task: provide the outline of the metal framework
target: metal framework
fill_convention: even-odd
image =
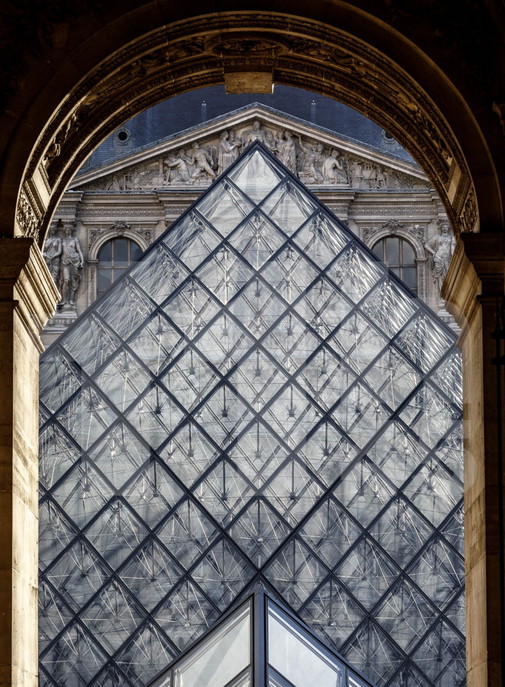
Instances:
[[[453,333],[334,216],[258,142],[237,160],[98,302],[41,357],[40,506],[40,616],[41,682],[49,687],[143,686],[217,621],[251,585],[262,579],[298,617],[379,687],[457,687],[465,678],[461,364]]]

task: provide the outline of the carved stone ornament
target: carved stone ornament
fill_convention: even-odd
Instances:
[[[39,239],[39,233],[40,223],[34,210],[23,189],[21,190],[19,198],[16,217],[18,224],[22,231],[24,236],[34,238],[37,242]]]
[[[368,245],[373,236],[379,232],[379,228],[375,227],[364,227],[362,228],[361,229],[361,237],[364,242]]]
[[[439,112],[413,79],[379,51],[338,29],[299,17],[291,17],[288,22],[283,14],[272,12],[215,13],[215,14],[167,25],[129,44],[109,57],[75,87],[44,131],[27,167],[27,178],[31,177],[44,159],[52,194],[43,225],[44,231],[66,187],[79,167],[103,138],[144,109],[184,91],[221,83],[223,70],[248,68],[268,62],[275,70],[276,82],[326,94],[362,112],[366,102],[366,114],[393,135],[423,167],[443,201],[452,225],[467,230],[476,211],[476,205],[466,211],[465,221],[461,221],[461,209],[449,200],[450,169],[459,168],[459,187],[471,188],[472,182],[466,163],[451,132]],[[381,171],[371,173],[366,167],[359,172],[364,183],[380,186],[385,183]],[[341,160],[343,169],[328,160],[336,179],[342,173],[350,176],[349,161]],[[292,143],[286,138],[278,141],[279,152],[292,157]],[[209,174],[200,155],[197,162],[204,170],[197,178]],[[316,178],[323,166],[317,161],[312,170]],[[207,161],[209,168],[215,173],[214,166]]]
[[[425,228],[420,225],[416,224],[408,228],[409,233],[410,233],[422,243],[424,243],[425,237]]]
[[[123,236],[124,232],[131,228],[129,227],[131,226],[127,225],[124,221],[116,221],[110,228],[115,231],[118,236]]]
[[[383,225],[381,229],[382,230],[386,230],[391,234],[396,234],[399,229],[403,229],[404,225],[397,220],[395,219],[391,219]]]

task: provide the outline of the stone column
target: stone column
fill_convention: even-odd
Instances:
[[[503,612],[503,558],[500,553],[501,517],[505,517],[500,496],[500,486],[503,495],[504,476],[499,471],[499,444],[498,423],[504,423],[504,417],[499,417],[497,398],[497,370],[492,361],[496,354],[496,343],[492,336],[496,320],[496,307],[504,293],[505,239],[499,234],[465,234],[459,239],[442,291],[448,309],[462,328],[459,341],[463,353],[465,508],[466,603],[468,687],[502,686]]]
[[[42,350],[39,332],[56,306],[58,293],[37,245],[30,238],[0,238],[0,637],[0,687],[13,685],[25,687],[37,687],[37,618],[38,518],[38,370],[39,355]]]

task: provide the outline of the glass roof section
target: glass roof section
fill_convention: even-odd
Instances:
[[[258,142],[249,148],[98,302],[40,357],[40,576],[39,593],[40,675],[44,687],[143,687],[208,629],[260,579],[328,646],[379,687],[458,687],[465,679],[461,362],[453,333],[334,216]],[[280,665],[276,685],[295,684]]]

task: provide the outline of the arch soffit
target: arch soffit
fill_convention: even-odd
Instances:
[[[347,33],[312,20],[275,13],[243,12],[203,16],[165,26],[127,45],[100,64],[75,87],[45,127],[31,155],[19,195],[16,216],[19,233],[35,236],[42,242],[58,202],[70,180],[86,158],[101,141],[126,121],[143,110],[167,98],[192,89],[223,83],[226,72],[231,70],[254,71],[273,70],[275,83],[304,88],[335,98],[368,116],[393,134],[421,165],[440,196],[455,232],[477,230],[479,225],[476,192],[470,172],[458,143],[440,111],[411,77],[382,53]]]

